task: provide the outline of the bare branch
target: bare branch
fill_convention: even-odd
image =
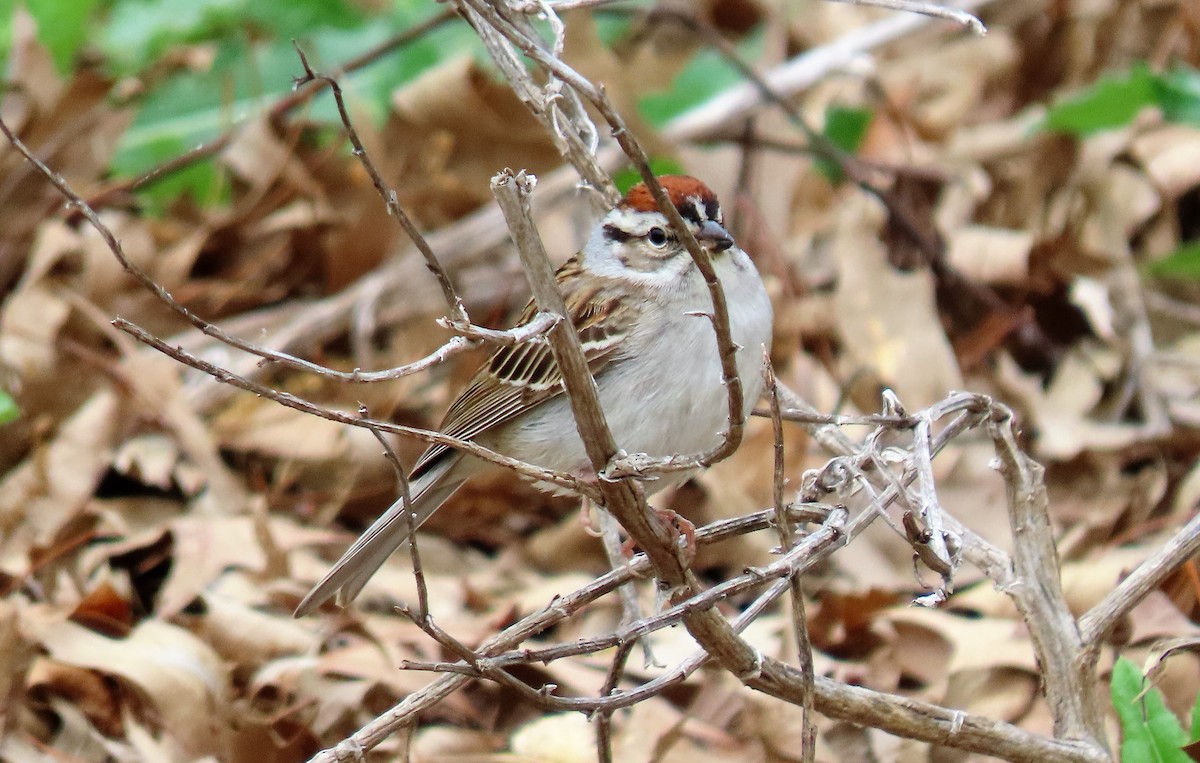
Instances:
[[[1160,548],[1151,556],[1142,562],[1096,605],[1079,619],[1080,640],[1089,649],[1095,651],[1122,617],[1129,613],[1139,602],[1185,562],[1200,552],[1200,513],[1181,528]]]
[[[1079,741],[1061,741],[1044,737],[1003,722],[937,706],[917,700],[844,684],[819,675],[816,679],[816,709],[825,715],[880,729],[899,736],[981,753],[988,756],[1018,763],[1112,763],[1112,758],[1101,748]]]
[[[711,321],[715,331],[722,372],[722,382],[726,386],[729,424],[721,443],[709,452],[693,456],[675,457],[659,460],[638,459],[639,472],[631,472],[623,466],[619,457],[603,474],[608,480],[628,476],[646,476],[656,472],[685,471],[717,462],[729,456],[740,444],[745,422],[742,385],[736,366],[736,346],[730,333],[728,308],[724,292],[707,253],[699,244],[652,171],[647,156],[603,91],[543,48],[539,41],[517,28],[493,5],[484,0],[459,0],[462,6],[469,7],[530,58],[571,87],[596,108],[608,124],[613,136],[639,173],[680,242],[684,244],[704,279],[712,301],[713,310]]]
[[[797,656],[803,683],[800,707],[802,711],[801,750],[801,763],[812,763],[815,757],[816,730],[812,720],[814,675],[813,652],[808,633],[803,588],[798,574],[788,578],[792,617],[792,630],[797,646]],[[784,491],[786,457],[783,430],[776,375],[772,366],[769,353],[764,350],[764,374],[766,378],[766,388],[772,416],[774,447],[773,492],[776,528],[780,539],[780,553],[787,553],[792,543],[792,529],[785,506]]]
[[[348,138],[353,146],[353,153],[359,160],[385,204],[389,214],[394,217],[423,256],[427,268],[435,276],[450,310],[452,324],[466,326],[470,324],[465,308],[451,281],[450,277],[415,224],[400,205],[396,192],[388,187],[370,159],[351,121],[339,84],[333,77],[314,73],[303,50],[298,43],[294,43],[298,55],[306,74],[295,81],[296,88],[317,81],[325,82],[331,91]]]
[[[293,409],[340,423],[403,435],[428,443],[442,444],[488,462],[500,465],[532,480],[552,483],[580,495],[594,496],[595,489],[571,476],[534,466],[496,452],[470,441],[448,436],[439,432],[358,417],[317,405],[300,397],[253,382],[170,345],[136,325],[118,317],[112,324],[136,339],[183,364],[205,373],[222,382],[250,392]]]
[[[945,511],[938,500],[933,472],[931,444],[933,420],[921,416],[913,431],[914,445],[912,456],[916,470],[920,502],[920,513],[925,532],[925,545],[935,564],[929,566],[942,576],[946,594],[953,593],[953,576],[958,563],[957,555],[951,554],[947,546],[947,536],[943,521]]]
[[[1011,530],[1014,542],[1014,567],[1019,583],[1008,591],[1024,616],[1041,666],[1046,695],[1054,721],[1056,737],[1083,741],[1100,752],[1107,752],[1107,740],[1091,667],[1083,657],[1085,645],[1062,591],[1058,556],[1047,508],[1048,502],[1043,478],[1044,468],[1021,453],[1016,444],[1011,411],[997,404],[988,423],[1007,490]]]
[[[531,286],[534,301],[540,309],[559,317],[559,323],[548,337],[556,362],[559,366],[579,431],[589,458],[598,470],[618,449],[605,420],[597,389],[556,281],[554,270],[530,217],[529,200],[536,179],[522,172],[517,173],[507,170],[492,178],[492,189],[511,231]]]
[[[339,371],[284,353],[264,348],[233,336],[195,314],[175,299],[173,295],[128,258],[120,241],[89,203],[80,197],[61,176],[36,157],[1,118],[0,130],[10,142],[79,212],[99,234],[122,268],[165,305],[204,334],[232,347],[260,357],[265,361],[332,379],[360,383],[392,380],[423,371],[454,355],[475,347],[482,340],[505,345],[534,340],[551,327],[556,319],[540,314],[525,326],[506,331],[498,331],[472,326],[465,318],[461,322],[450,319],[447,324],[464,335],[451,340],[424,358],[402,366],[375,372]],[[413,228],[414,235],[419,247],[425,242]],[[398,219],[408,220],[401,209],[396,206]],[[394,199],[394,195],[377,186],[386,195]],[[422,250],[432,256],[427,243]],[[364,152],[360,155],[363,161],[370,163]],[[371,167],[372,176],[378,179],[378,173]],[[351,141],[360,146],[355,134]]]
[[[239,132],[253,119],[234,126],[218,137],[159,165],[134,178],[113,184],[88,199],[87,203],[94,208],[101,208],[131,192],[149,186],[207,158],[214,156],[228,147]],[[341,64],[332,76],[340,77],[366,67],[384,57],[422,38],[457,17],[453,10],[446,9]],[[294,89],[286,95],[281,97],[266,111],[265,118],[272,124],[277,123],[297,107],[309,101],[326,87],[327,82],[318,80]]]
[[[978,36],[984,36],[987,32],[985,25],[974,15],[962,10],[934,3],[918,2],[911,0],[835,0],[850,4],[883,8],[891,10],[904,11],[949,20],[967,27],[972,33]]]
[[[651,566],[646,554],[639,554],[625,567],[609,572],[577,591],[554,599],[547,607],[524,618],[488,640],[474,652],[482,658],[498,654],[553,626],[632,579],[636,575],[645,574]],[[311,759],[313,763],[335,763],[351,752],[371,749],[392,734],[406,727],[415,714],[436,704],[477,674],[471,669],[440,677],[426,688],[408,696],[396,706],[332,748],[320,752]],[[774,511],[766,510],[747,516],[718,522],[697,531],[697,544],[720,541],[737,533],[764,529],[769,526]],[[812,507],[798,506],[788,511],[793,521],[819,521],[829,516],[823,512],[815,512]]]
[[[414,580],[417,590],[419,615],[423,619],[429,616],[428,591],[420,556],[416,534],[417,528],[415,514],[412,510],[412,497],[407,471],[389,442],[378,429],[371,427],[371,431],[383,448],[388,461],[392,465],[401,489],[401,498],[404,509],[404,515],[407,526],[407,535]],[[370,420],[369,411],[365,405],[359,404],[359,417],[365,420]]]

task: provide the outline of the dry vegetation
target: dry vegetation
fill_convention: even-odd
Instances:
[[[144,213],[129,180],[106,174],[112,150],[131,116],[111,100],[113,83],[87,68],[60,77],[26,25],[18,25],[0,118],[60,178],[40,171],[6,140],[0,146],[0,388],[21,410],[0,432],[0,760],[299,761],[342,741],[341,753],[425,761],[803,761],[806,721],[816,725],[816,761],[1107,760],[1118,740],[1106,693],[1108,671],[1119,654],[1141,663],[1160,639],[1198,635],[1199,452],[1200,306],[1196,279],[1159,279],[1147,268],[1200,234],[1200,128],[1144,108],[1124,124],[1083,137],[1040,128],[1048,104],[1136,63],[1200,62],[1200,11],[1186,0],[972,2],[990,31],[980,38],[949,21],[828,3],[720,0],[698,10],[641,15],[613,48],[600,43],[591,9],[564,11],[564,53],[543,59],[566,83],[559,98],[545,101],[543,70],[520,63],[499,74],[468,55],[445,62],[396,92],[382,124],[348,111],[369,163],[307,116],[311,97],[330,98],[319,77],[204,149],[231,181],[231,198],[207,206],[180,199],[159,216]],[[371,179],[372,165],[447,273],[474,326],[509,327],[530,291],[489,182],[505,166],[538,174],[533,214],[552,261],[566,259],[613,191],[607,174],[630,164],[609,133],[616,114],[651,156],[668,157],[715,188],[774,297],[778,414],[752,418],[737,452],[657,501],[701,528],[690,571],[619,480],[601,491],[645,554],[612,570],[603,545],[580,521],[577,501],[547,498],[510,473],[472,483],[437,513],[420,536],[421,576],[407,554],[395,554],[352,609],[292,620],[292,608],[359,529],[396,496],[396,476],[377,434],[409,465],[452,396],[496,341],[458,317]],[[654,130],[639,117],[638,98],[667,87],[699,49],[736,42],[756,23],[765,28],[754,70],[764,74]],[[856,157],[841,159],[845,183],[831,183],[805,146],[809,124],[820,128],[832,104],[874,114]],[[1186,715],[1200,687],[1200,661],[1178,653],[1155,678],[1173,710]],[[523,29],[478,0],[457,3],[496,55]],[[378,383],[336,377],[410,364],[448,346],[446,360]],[[274,363],[234,348],[204,322],[274,355]],[[589,101],[589,83],[604,83],[613,113]],[[508,81],[546,115],[557,133],[531,114]],[[240,376],[251,395],[202,371]]]

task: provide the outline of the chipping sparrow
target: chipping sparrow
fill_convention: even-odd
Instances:
[[[558,269],[558,281],[596,382],[607,422],[619,447],[628,452],[660,456],[704,451],[717,445],[727,424],[727,400],[713,328],[699,313],[711,312],[710,295],[702,276],[645,187],[639,183],[597,224],[583,250]],[[498,350],[450,406],[441,428],[444,433],[473,441],[522,461],[580,476],[593,474],[549,347],[544,343],[526,343]],[[683,176],[665,176],[659,180],[700,243],[707,248],[726,295],[747,413],[762,391],[761,357],[771,340],[772,307],[756,268],[723,226],[721,210],[713,192],[699,180]],[[336,595],[343,606],[353,599],[386,558],[407,539],[402,501],[397,501],[359,538],[296,608],[299,617]],[[410,476],[415,524],[420,525],[473,474],[488,464],[435,444],[419,459]],[[648,494],[681,481],[688,475],[676,473],[645,484]],[[535,313],[532,305],[525,310],[526,321]]]

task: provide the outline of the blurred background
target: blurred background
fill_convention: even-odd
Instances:
[[[1016,411],[1023,446],[1045,466],[1068,601],[1083,613],[1195,512],[1200,495],[1200,71],[1200,5],[1184,0],[982,0],[974,6],[990,31],[982,38],[948,21],[925,19],[785,94],[795,113],[730,97],[751,85],[734,60],[763,73],[896,22],[896,13],[825,2],[714,0],[696,3],[621,2],[563,11],[566,62],[604,87],[662,172],[692,173],[716,189],[739,244],[753,255],[775,303],[774,365],[781,380],[824,413],[877,413],[886,387],[912,412],[963,389],[990,394]],[[396,496],[395,476],[372,434],[289,410],[186,369],[110,326],[118,315],[211,362],[333,409],[432,428],[487,348],[388,384],[354,385],[267,365],[196,332],[123,270],[104,240],[6,140],[0,146],[0,759],[297,761],[341,739],[433,677],[396,666],[447,655],[391,607],[415,596],[408,558],[394,558],[368,586],[357,610],[292,620],[291,608],[343,549]],[[529,292],[487,187],[504,166],[541,175],[536,218],[556,264],[575,252],[595,219],[594,197],[577,189],[552,141],[496,71],[471,28],[445,5],[423,0],[0,0],[1,118],[97,211],[133,261],[192,311],[241,338],[343,370],[382,369],[419,359],[449,339],[441,293],[350,149],[329,92],[294,87],[300,45],[317,71],[337,76],[366,151],[451,273],[476,324],[509,327]],[[903,539],[880,525],[805,580],[817,673],[1051,732],[1028,635],[1009,601],[968,568],[942,610],[909,607],[923,590]],[[577,501],[548,498],[508,474],[473,482],[433,517],[422,538],[435,618],[469,645],[606,570],[602,547],[579,523]],[[619,761],[795,760],[799,710],[743,689],[728,675],[705,672],[615,719]],[[422,715],[415,733],[386,742],[378,754],[430,761],[595,760],[593,734],[582,717],[548,715],[496,686],[478,682]],[[771,421],[757,418],[736,456],[655,500],[699,524],[772,505]],[[1005,497],[984,436],[959,438],[936,461],[939,496],[950,512],[997,545],[1009,546]],[[1191,562],[1134,612],[1103,652],[1102,667],[1123,653],[1140,663],[1155,638],[1196,635],[1198,569]],[[695,569],[712,583],[770,559],[775,535],[760,532],[700,550]],[[521,679],[581,694],[600,688],[611,654],[527,667]],[[1182,654],[1157,679],[1170,708],[1186,718],[1200,686],[1200,663]],[[796,426],[786,427],[788,493],[830,458]],[[533,643],[554,643],[612,630],[621,611],[607,600]],[[780,658],[794,653],[786,607],[761,616],[746,637]],[[872,733],[878,760],[968,760],[967,756]],[[818,760],[859,760],[839,746],[848,725],[822,720]],[[657,659],[671,665],[695,648],[679,628],[654,635]],[[400,458],[410,465],[424,446],[396,438]],[[847,151],[852,174],[812,145]],[[629,682],[662,673],[632,659]],[[630,167],[613,166],[619,187],[635,181]]]

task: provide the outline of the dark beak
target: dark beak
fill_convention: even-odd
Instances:
[[[718,252],[725,251],[733,246],[734,242],[732,237],[723,226],[716,222],[710,220],[704,222],[696,233],[696,237],[699,242]]]

